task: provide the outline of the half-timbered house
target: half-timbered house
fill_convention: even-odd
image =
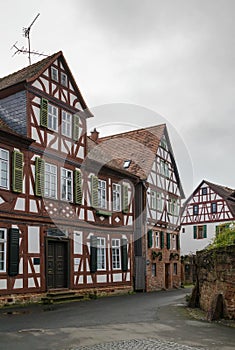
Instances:
[[[52,56],[1,79],[0,80],[0,170],[1,174],[0,185],[0,295],[19,295],[25,293],[36,295],[52,290],[80,290],[87,291],[91,289],[132,289],[132,264],[133,208],[132,182],[134,177],[112,168],[102,168],[103,164],[92,167],[92,161],[85,161],[87,154],[87,140],[86,119],[92,117],[62,53],[58,52]]]
[[[183,255],[193,253],[206,247],[211,243],[216,234],[217,226],[222,225],[220,224],[228,225],[235,220],[235,190],[227,187],[215,184],[205,180],[203,180],[186,201],[183,206],[181,221],[181,251]]]
[[[99,139],[99,143],[102,151],[108,150],[107,163],[119,169],[124,169],[130,173],[138,176],[139,180],[135,187],[135,224],[134,247],[134,288],[137,290],[145,290],[149,291],[161,289],[166,289],[180,286],[181,282],[180,255],[179,237],[180,231],[180,221],[179,216],[180,212],[181,200],[184,196],[179,175],[168,134],[167,129],[165,124],[146,128],[105,137]]]

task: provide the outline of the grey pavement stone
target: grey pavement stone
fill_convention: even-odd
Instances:
[[[178,350],[201,350],[204,348],[193,347],[175,343],[173,342],[164,341],[155,339],[131,339],[133,340],[118,341],[105,343],[91,346],[85,346],[72,349],[70,350],[109,350],[113,349],[120,350],[154,350],[152,349],[161,350],[167,350],[171,349]]]

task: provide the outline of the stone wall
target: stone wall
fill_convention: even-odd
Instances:
[[[235,245],[219,248],[208,251],[204,250],[197,253],[196,259],[197,277],[197,281],[193,295],[195,302],[195,306],[200,306],[201,309],[207,311],[208,319],[213,320],[223,318],[235,319]]]

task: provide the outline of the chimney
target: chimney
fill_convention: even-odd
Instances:
[[[96,128],[93,129],[95,130],[91,132],[91,136],[90,136],[93,141],[97,142],[99,137],[99,133],[96,129]]]

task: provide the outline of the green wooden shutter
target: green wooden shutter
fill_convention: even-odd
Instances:
[[[91,206],[95,208],[99,207],[98,206],[98,177],[93,175],[91,177]]]
[[[203,225],[203,237],[206,238],[207,238],[207,225]]]
[[[82,175],[80,170],[75,170],[74,173],[74,200],[75,204],[81,205],[82,203]]]
[[[43,196],[44,194],[45,173],[45,161],[42,159],[38,157],[36,157],[35,162],[35,192],[36,196]]]
[[[10,228],[8,232],[8,275],[10,276],[14,276],[18,275],[19,271],[19,229],[14,228]]]
[[[90,241],[90,271],[91,273],[95,273],[97,270],[97,237],[93,236],[91,236]]]
[[[44,127],[47,127],[48,125],[48,100],[44,98],[41,99],[40,117],[40,125]]]
[[[127,185],[123,185],[122,188],[122,209],[123,213],[127,213],[129,212],[128,197],[128,187]]]
[[[164,247],[164,233],[162,230],[160,233],[160,239],[161,241],[160,244],[162,250]]]
[[[21,193],[23,188],[23,155],[21,152],[15,151],[13,152],[12,177],[12,188],[14,192]]]
[[[171,234],[169,233],[167,233],[167,249],[171,249],[170,248]]]
[[[79,116],[76,114],[74,114],[73,117],[73,139],[74,141],[78,141],[79,137]]]
[[[193,226],[193,231],[194,239],[197,239],[197,226]]]
[[[148,230],[147,235],[148,244],[148,248],[152,248],[153,242],[153,237],[152,239],[153,231],[152,230]]]
[[[180,248],[180,237],[179,233],[176,237],[176,249],[179,250]]]
[[[128,261],[127,244],[127,239],[122,239],[121,242],[121,257],[122,267],[122,271],[126,272],[128,269]]]

